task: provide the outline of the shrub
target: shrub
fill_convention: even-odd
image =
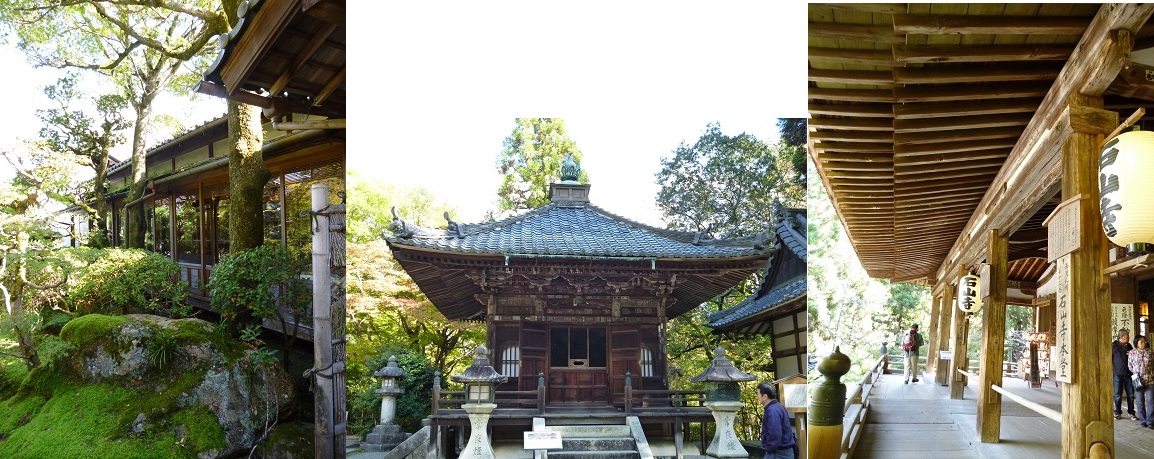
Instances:
[[[428,416],[431,408],[432,386],[435,369],[423,354],[400,348],[395,349],[383,349],[376,355],[368,359],[362,366],[354,362],[349,368],[347,404],[349,430],[363,434],[369,432],[380,420],[381,396],[375,392],[380,386],[380,379],[372,374],[386,365],[390,356],[396,356],[398,364],[408,375],[397,382],[405,392],[398,397],[394,422],[407,432],[415,432],[421,428],[421,420]],[[442,375],[442,383],[450,377]]]
[[[309,309],[309,288],[300,276],[309,268],[309,260],[303,253],[292,251],[273,245],[266,245],[227,256],[216,265],[210,277],[208,285],[211,305],[228,322],[232,336],[239,336],[240,326],[253,322],[250,318],[269,319],[278,318],[284,326],[290,325],[290,315],[292,324],[299,324]]]
[[[191,311],[191,307],[183,303],[185,291],[180,279],[179,266],[169,258],[159,254],[139,249],[126,249],[112,248],[98,251],[88,266],[76,273],[70,281],[71,287],[66,295],[78,314],[103,313],[162,312],[174,316],[187,316]]]

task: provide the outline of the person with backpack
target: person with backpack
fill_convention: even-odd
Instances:
[[[916,383],[919,381],[918,376],[919,348],[924,345],[924,340],[922,336],[918,331],[918,324],[914,323],[907,334],[903,335],[902,344],[901,342],[902,349],[905,353],[905,384],[909,384],[912,374],[912,381]]]

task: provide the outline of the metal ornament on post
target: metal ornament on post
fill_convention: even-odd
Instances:
[[[744,405],[740,400],[741,389],[739,383],[756,380],[755,376],[744,373],[732,365],[731,361],[726,356],[726,351],[719,346],[714,350],[715,356],[710,366],[701,374],[689,380],[693,382],[705,382],[708,389],[706,406],[711,410],[716,424],[715,435],[706,452],[709,456],[720,458],[748,458],[748,453],[737,438],[734,428],[737,411]]]
[[[451,376],[452,381],[464,384],[466,399],[461,408],[469,414],[471,430],[470,438],[459,458],[464,459],[495,459],[491,444],[487,432],[487,426],[490,414],[496,407],[494,389],[496,385],[507,381],[509,377],[498,374],[489,362],[488,349],[481,344],[476,349],[472,364],[462,374]]]
[[[405,391],[398,386],[398,380],[407,376],[406,372],[397,365],[396,357],[391,355],[386,366],[373,374],[382,379],[381,388],[375,391],[382,396],[381,415],[380,424],[374,427],[373,431],[366,436],[363,450],[370,451],[390,451],[406,439],[408,435],[401,431],[399,426],[394,424],[396,408],[396,399]]]

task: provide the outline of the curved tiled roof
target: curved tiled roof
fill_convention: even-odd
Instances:
[[[462,225],[451,222],[447,231],[418,227],[398,219],[393,221],[394,237],[386,239],[392,244],[443,251],[477,254],[484,254],[589,257],[686,258],[728,258],[766,254],[773,249],[768,234],[764,232],[752,237],[729,239],[708,239],[696,233],[659,229],[623,218],[592,205],[570,206],[552,203],[520,215],[496,222],[478,225]]]
[[[719,328],[766,311],[776,306],[805,295],[807,291],[807,280],[805,276],[801,276],[791,281],[781,284],[760,297],[751,296],[730,308],[707,315],[708,326],[712,328]]]

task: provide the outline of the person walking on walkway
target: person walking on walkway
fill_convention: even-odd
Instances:
[[[909,384],[912,374],[912,381],[916,383],[919,381],[918,376],[919,351],[920,347],[924,345],[924,340],[922,336],[918,331],[918,324],[915,323],[903,337],[901,345],[905,355],[905,384]]]
[[[1118,331],[1117,339],[1112,342],[1112,359],[1114,399],[1114,419],[1121,419],[1121,402],[1124,391],[1127,402],[1128,412],[1131,420],[1138,420],[1134,407],[1134,387],[1132,379],[1132,373],[1128,366],[1128,353],[1134,348],[1129,343],[1129,329],[1123,328]]]
[[[784,407],[778,402],[777,392],[772,383],[762,381],[758,386],[759,393],[758,398],[764,409],[762,430],[760,440],[762,446],[766,451],[764,459],[795,459],[798,444],[790,423],[788,414]]]
[[[1145,336],[1138,336],[1135,340],[1136,348],[1130,351],[1128,355],[1129,363],[1128,367],[1134,375],[1133,379],[1135,388],[1137,415],[1142,427],[1154,428],[1154,352],[1150,349]]]

